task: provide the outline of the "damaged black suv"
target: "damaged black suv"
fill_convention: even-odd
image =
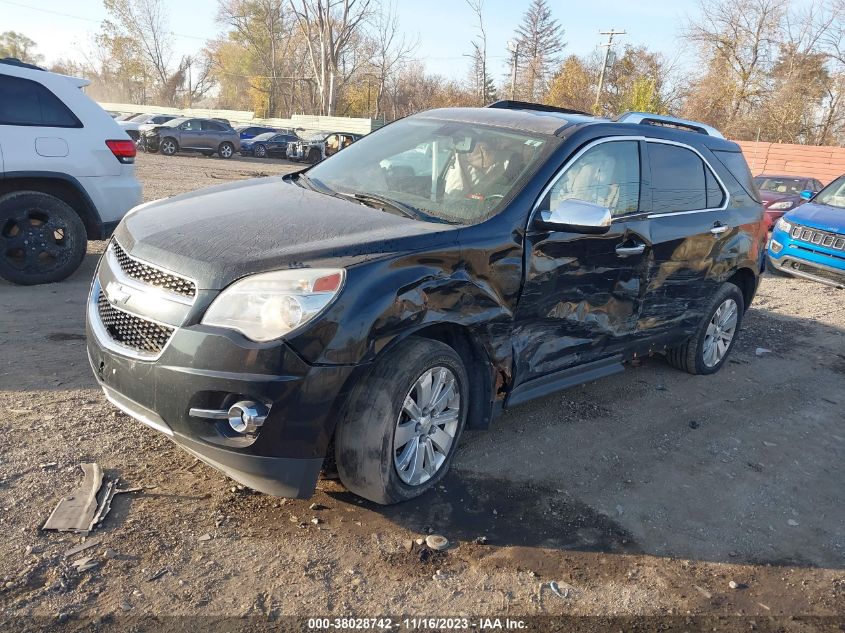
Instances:
[[[308,497],[325,462],[332,462],[346,488],[377,503],[393,503],[417,496],[443,478],[464,429],[484,429],[500,411],[566,387],[620,372],[626,360],[659,352],[674,366],[695,374],[713,374],[724,364],[758,285],[765,237],[761,205],[739,147],[704,124],[636,113],[609,120],[528,103],[500,102],[491,107],[431,110],[390,124],[316,166],[298,174],[233,183],[139,206],[121,222],[100,263],[91,289],[87,320],[89,361],[108,399],[123,411],[168,436],[185,449],[245,485],[273,495]]]

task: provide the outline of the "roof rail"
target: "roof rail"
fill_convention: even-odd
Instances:
[[[14,66],[36,70],[44,71],[45,69],[39,66],[21,61],[20,59],[12,57],[7,57],[3,58],[0,58],[0,63],[9,65]]]
[[[594,116],[586,112],[543,104],[513,100],[500,100],[489,104],[485,107],[489,108],[538,111],[543,112],[548,112]]]
[[[650,113],[638,112],[627,112],[613,119],[618,122],[661,126],[682,128],[694,132],[724,139],[723,134],[713,127],[704,123],[669,116]]]

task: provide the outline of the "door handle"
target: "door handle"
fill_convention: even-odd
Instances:
[[[730,229],[730,227],[726,225],[720,224],[715,224],[710,230],[711,234],[715,236],[724,233]]]
[[[645,249],[645,244],[638,244],[640,245],[626,247],[621,245],[616,247],[615,252],[621,257],[626,257],[634,255],[640,255],[644,253]]]

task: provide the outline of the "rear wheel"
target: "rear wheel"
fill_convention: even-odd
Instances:
[[[340,479],[349,490],[360,496],[380,504],[392,504],[419,496],[428,490],[445,476],[464,427],[468,408],[468,379],[461,357],[450,347],[437,341],[411,338],[380,360],[366,379],[356,388],[346,412],[339,423],[335,438],[335,455]]]
[[[173,137],[167,137],[160,141],[159,152],[167,156],[172,156],[176,154],[178,150],[178,143]]]
[[[726,361],[735,343],[737,334],[741,325],[745,307],[742,293],[737,286],[731,283],[724,283],[709,305],[704,318],[695,334],[683,344],[667,352],[667,360],[673,366],[689,373],[706,375],[716,373]]]
[[[259,158],[264,158],[267,154],[267,149],[263,144],[259,144],[255,146],[254,152],[255,156]]]
[[[67,277],[78,268],[86,252],[87,240],[85,227],[77,213],[65,202],[48,194],[32,191],[9,193],[0,198],[0,277],[17,284],[30,285],[57,282]]]
[[[218,152],[219,158],[227,159],[231,158],[234,153],[234,145],[229,142],[224,142],[219,145]]]

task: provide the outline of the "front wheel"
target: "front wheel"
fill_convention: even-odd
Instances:
[[[319,163],[322,158],[320,150],[316,148],[312,148],[309,152],[307,156],[307,161],[313,164]]]
[[[220,158],[227,159],[231,158],[234,153],[234,147],[232,143],[224,142],[220,144],[218,150],[218,154]]]
[[[416,497],[427,491],[445,476],[456,448],[467,417],[469,392],[467,373],[460,356],[450,347],[440,342],[426,339],[410,338],[379,361],[370,373],[354,391],[349,405],[339,423],[335,438],[335,454],[340,481],[353,493],[380,504],[392,504]]]
[[[704,317],[696,333],[683,344],[667,352],[667,360],[673,366],[692,374],[708,375],[717,372],[726,361],[735,343],[745,310],[743,295],[737,286],[731,283],[726,283],[721,286],[709,305]]]
[[[178,145],[175,139],[168,137],[161,141],[159,149],[160,153],[166,156],[171,156],[175,155],[178,150]]]
[[[87,239],[85,226],[76,212],[65,202],[53,196],[41,192],[23,191],[0,196],[0,277],[17,284],[30,285],[57,282],[67,277],[79,267],[86,253]]]
[[[254,155],[259,158],[265,158],[267,154],[267,149],[263,144],[259,144],[255,146]]]

